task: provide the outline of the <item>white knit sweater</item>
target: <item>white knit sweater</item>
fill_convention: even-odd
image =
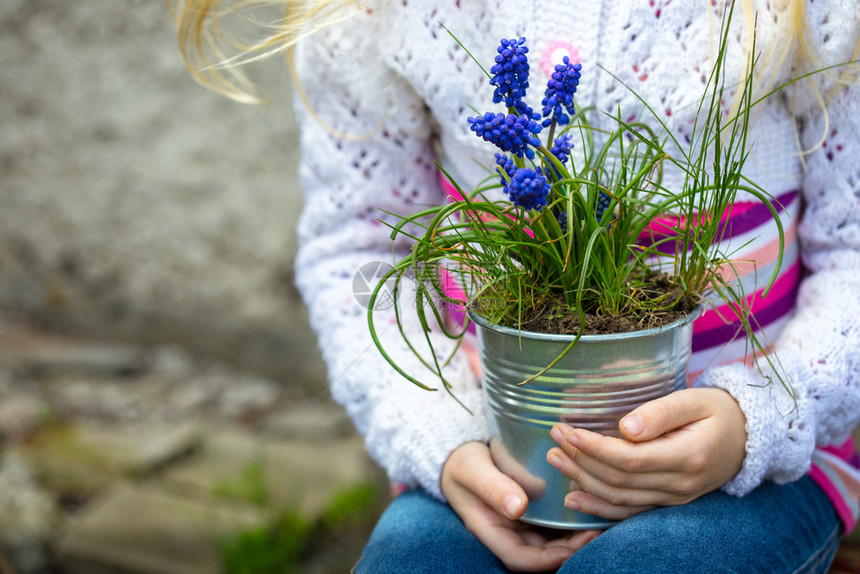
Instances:
[[[333,397],[346,407],[376,461],[398,482],[421,486],[440,499],[440,470],[449,453],[463,442],[487,439],[482,392],[464,357],[455,357],[446,371],[456,394],[473,412],[472,416],[443,391],[427,392],[408,383],[381,358],[368,335],[366,312],[353,295],[353,276],[366,262],[393,261],[388,229],[377,220],[391,220],[383,211],[403,214],[444,201],[434,161],[443,159],[466,188],[485,176],[496,150],[469,131],[466,116],[497,110],[485,75],[439,24],[444,23],[486,68],[491,67],[499,39],[526,36],[530,48],[531,86],[527,101],[538,110],[547,75],[540,55],[574,47],[584,66],[577,104],[620,113],[625,118],[642,115],[642,104],[598,64],[641,94],[681,138],[689,133],[719,32],[719,20],[708,15],[702,2],[615,0],[566,2],[479,0],[395,0],[319,32],[300,44],[296,54],[298,76],[313,113],[297,98],[296,112],[301,125],[301,176],[306,202],[300,223],[296,276],[328,366]],[[724,489],[741,496],[766,479],[792,481],[808,469],[813,448],[845,438],[860,419],[860,160],[860,90],[836,88],[830,101],[827,134],[821,109],[800,97],[793,105],[800,119],[795,126],[784,97],[769,98],[755,119],[748,176],[775,196],[788,190],[803,189],[805,212],[800,228],[804,264],[812,273],[802,284],[795,314],[775,345],[797,395],[797,408],[779,384],[768,385],[755,371],[737,366],[711,368],[696,383],[726,389],[737,399],[747,418],[747,454],[742,470]],[[819,36],[823,57],[834,62],[849,59],[858,28],[858,11],[851,0],[810,3],[809,22]],[[407,371],[432,384],[435,379],[406,349],[390,314],[377,318],[384,344]],[[731,35],[729,77],[738,77],[741,59],[740,33]],[[806,149],[816,148],[801,164],[793,133],[796,126]],[[450,342],[431,332],[440,355],[451,349]],[[414,320],[403,326],[418,343],[423,336]],[[592,121],[607,122],[597,113]]]

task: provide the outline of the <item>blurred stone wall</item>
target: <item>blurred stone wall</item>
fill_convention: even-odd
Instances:
[[[172,22],[163,0],[1,0],[0,11],[0,312],[46,327],[79,334],[140,342],[171,342],[226,359],[273,377],[315,387],[323,382],[323,365],[292,281],[296,221],[301,201],[296,182],[297,155],[287,66],[278,58],[252,70],[273,102],[266,106],[243,106],[203,89],[192,81],[180,61]]]

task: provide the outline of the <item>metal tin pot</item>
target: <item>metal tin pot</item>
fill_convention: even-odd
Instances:
[[[691,351],[692,324],[698,312],[661,328],[618,334],[583,336],[556,366],[527,384],[519,384],[543,369],[559,356],[572,340],[572,336],[543,334],[489,325],[485,319],[472,313],[471,318],[476,324],[491,437],[490,446],[494,461],[501,470],[516,480],[528,494],[529,505],[521,520],[537,525],[565,529],[603,529],[615,522],[564,507],[562,500],[571,489],[570,480],[546,462],[546,451],[557,445],[550,435],[551,426],[560,422],[606,435],[619,437],[618,420],[641,404],[686,387],[687,367]]]

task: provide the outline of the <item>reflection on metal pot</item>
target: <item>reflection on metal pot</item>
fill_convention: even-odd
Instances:
[[[571,486],[568,479],[546,462],[546,452],[557,445],[548,433],[554,424],[561,422],[610,436],[620,437],[618,421],[637,406],[685,387],[691,347],[692,323],[698,312],[662,328],[611,335],[583,336],[555,367],[525,385],[520,384],[541,371],[561,354],[571,340],[570,336],[541,334],[488,325],[480,316],[471,316],[476,321],[491,436],[490,446],[494,460],[501,470],[516,480],[528,492],[530,503],[522,520],[542,526],[570,529],[597,529],[610,527],[614,522],[564,507],[563,501]]]

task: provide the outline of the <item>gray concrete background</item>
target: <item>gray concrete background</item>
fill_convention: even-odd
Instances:
[[[0,312],[39,326],[71,333],[138,342],[172,342],[306,388],[321,388],[324,368],[292,281],[296,221],[301,201],[296,182],[296,130],[291,111],[289,78],[285,63],[278,58],[249,70],[273,101],[265,107],[236,104],[193,83],[179,58],[172,21],[162,0],[0,0]]]

